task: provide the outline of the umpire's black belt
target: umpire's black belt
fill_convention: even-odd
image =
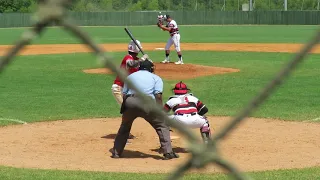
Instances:
[[[136,95],[134,94],[130,94],[126,95],[126,97],[134,97]]]

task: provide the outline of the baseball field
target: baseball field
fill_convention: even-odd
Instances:
[[[132,132],[136,137],[126,146],[123,159],[112,159],[110,150],[121,121],[119,108],[111,93],[111,87],[115,76],[111,71],[102,67],[93,53],[75,37],[58,28],[49,28],[29,46],[24,49],[4,71],[0,76],[0,179],[24,179],[28,180],[47,179],[65,180],[70,179],[163,179],[177,167],[188,159],[187,140],[175,130],[172,133],[172,145],[181,158],[168,161],[159,160],[163,156],[158,153],[159,143],[157,135],[150,125],[140,118],[134,122]],[[171,88],[182,79],[197,97],[205,103],[209,109],[208,117],[214,133],[219,130],[255,96],[316,32],[317,26],[180,26],[184,65],[160,64],[164,57],[163,49],[169,35],[154,26],[137,27],[129,27],[136,38],[141,41],[144,50],[156,64],[155,73],[164,79],[164,100],[172,95]],[[285,83],[265,103],[230,134],[219,145],[222,155],[242,171],[255,179],[320,179],[320,47],[315,47],[306,59]],[[127,44],[130,40],[122,27],[81,27],[112,56],[118,65],[127,51]],[[211,165],[201,170],[193,169],[185,175],[183,179],[228,179],[229,175],[217,166]],[[20,38],[26,28],[0,29],[0,56],[4,55],[9,48]],[[177,55],[173,50],[170,56],[172,61],[177,61]],[[194,133],[200,137],[198,129],[194,129]]]

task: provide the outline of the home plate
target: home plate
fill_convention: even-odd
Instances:
[[[179,139],[181,137],[179,136],[175,136],[171,135],[170,138],[172,140]],[[158,137],[155,137],[155,139],[158,139]]]
[[[155,50],[164,50],[166,48],[155,48]]]
[[[181,137],[177,136],[170,136],[171,138],[171,140],[178,139]]]

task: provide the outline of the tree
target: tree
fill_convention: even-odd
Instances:
[[[142,5],[141,1],[138,1],[138,2],[132,5],[129,10],[132,11],[141,11],[142,9]]]
[[[159,10],[159,4],[158,0],[151,0],[151,2],[149,2],[147,9],[148,10]]]
[[[254,3],[254,10],[269,10],[269,5],[267,1],[263,1],[255,0]]]
[[[113,11],[113,7],[112,0],[101,0],[99,4],[99,5],[103,10],[108,11]]]

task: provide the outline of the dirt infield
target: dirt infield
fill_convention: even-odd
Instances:
[[[183,67],[183,71],[180,71],[176,68],[180,66],[173,63],[168,64],[156,63],[155,63],[156,70],[156,74],[160,76],[162,78],[170,80],[182,80],[195,78],[203,76],[207,76],[221,74],[237,72],[241,70],[230,68],[214,67],[210,66],[206,66],[191,64],[184,64]],[[104,68],[100,68],[98,69],[92,69],[82,70],[86,73],[99,74],[112,74],[112,71],[108,69]],[[186,76],[186,72],[188,72],[187,74]]]
[[[175,132],[172,133],[173,136],[180,136],[180,138],[172,140],[174,148],[180,155],[181,159],[166,161],[160,160],[161,155],[156,152],[159,147],[159,142],[155,132],[148,123],[141,119],[137,119],[133,125],[132,133],[137,136],[137,139],[131,140],[131,144],[127,144],[123,159],[111,159],[109,150],[113,145],[113,140],[120,124],[120,118],[114,119],[92,119],[68,121],[45,122],[23,125],[19,125],[0,128],[1,135],[0,138],[0,165],[29,168],[59,169],[122,172],[169,172],[175,167],[185,161],[190,156],[184,149],[186,146],[184,138]],[[276,120],[255,119],[250,118],[221,143],[221,151],[224,157],[238,165],[244,171],[280,169],[285,168],[300,168],[320,165],[320,160],[319,156],[320,152],[320,124],[311,123],[287,122]],[[225,117],[209,117],[212,127],[219,130],[229,119]],[[207,169],[202,172],[221,172],[221,169],[211,165]],[[195,128],[194,132],[200,137],[199,130]]]
[[[295,52],[301,48],[303,44],[277,44],[245,43],[182,43],[181,48],[186,51],[188,50],[207,51],[236,51],[259,52],[284,52],[291,53]],[[57,54],[87,52],[92,52],[87,46],[79,44],[53,44],[51,45],[29,45],[18,54],[23,55],[27,55],[50,54]],[[104,49],[111,52],[123,51],[127,51],[127,44],[101,44],[100,46]],[[142,48],[146,51],[152,51],[158,48],[162,48],[166,45],[162,43],[144,43]],[[0,55],[2,55],[12,46],[5,45],[0,45]],[[312,53],[320,53],[320,44],[313,49]]]
[[[120,124],[120,118],[112,119],[91,119],[67,121],[44,122],[22,125],[0,127],[0,165],[28,168],[82,170],[120,172],[144,172],[148,173],[165,172],[171,172],[173,168],[187,160],[189,155],[185,150],[185,139],[174,131],[171,137],[180,136],[180,138],[172,140],[175,151],[181,155],[180,159],[166,161],[160,160],[161,156],[157,152],[159,144],[156,134],[149,124],[139,118],[134,122],[132,133],[138,137],[126,146],[123,159],[111,159],[109,150],[113,145],[113,140]],[[320,123],[285,122],[277,120],[249,118],[221,143],[221,152],[225,158],[232,161],[244,171],[253,171],[320,166]],[[261,52],[294,52],[300,48],[300,44],[239,44],[235,43],[217,44],[212,43],[202,44],[198,43],[190,44],[184,43],[181,47],[185,50],[216,51],[238,51]],[[19,55],[56,54],[83,52],[91,52],[85,45],[30,45]],[[222,68],[185,64],[184,66],[191,72],[189,78],[183,71],[178,77],[175,73],[175,79],[195,78],[199,75],[209,75],[236,72],[240,70],[228,68]],[[171,70],[177,66],[172,64],[164,65],[156,64],[159,75],[167,79],[174,79]],[[212,127],[218,131],[230,119],[226,117],[209,117]],[[127,44],[106,44],[100,46],[110,51],[126,51]],[[165,46],[161,43],[155,44],[144,43],[144,49],[149,51]],[[105,69],[83,70],[87,73],[111,73]],[[210,166],[201,172],[221,172],[222,170],[214,166]],[[0,46],[0,56],[5,52],[10,46]],[[320,53],[320,48],[316,47],[313,52]],[[195,134],[200,130],[195,129]]]

